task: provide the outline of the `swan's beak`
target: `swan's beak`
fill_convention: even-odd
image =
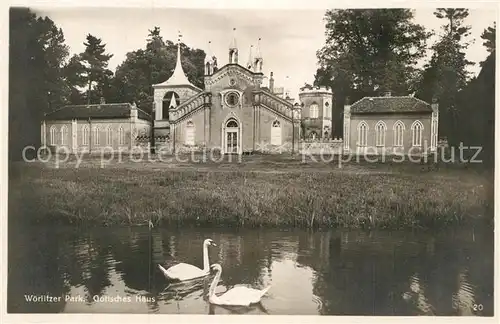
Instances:
[[[211,244],[212,246],[217,247],[217,244],[213,242]]]

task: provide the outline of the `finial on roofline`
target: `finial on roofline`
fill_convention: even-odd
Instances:
[[[260,36],[258,39],[256,53],[255,58],[258,59],[262,59],[261,48],[261,43],[260,45],[261,40]]]
[[[230,49],[237,49],[236,32],[236,28],[233,28],[233,33],[231,43],[230,45]]]
[[[228,60],[230,64],[238,64],[238,51],[236,39],[236,28],[233,28],[233,35],[231,43],[229,47],[229,60]]]
[[[250,45],[249,56],[247,64],[247,66],[246,66],[249,70],[253,70],[254,66],[254,62],[252,61],[254,60],[253,45]]]

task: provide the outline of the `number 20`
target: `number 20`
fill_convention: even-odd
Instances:
[[[473,310],[476,311],[482,311],[483,309],[483,305],[481,304],[474,304],[473,306]]]

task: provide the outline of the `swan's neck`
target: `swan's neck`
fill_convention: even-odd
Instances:
[[[203,247],[203,270],[206,272],[210,271],[209,259],[208,252],[208,245],[204,244]]]
[[[219,281],[221,275],[221,271],[217,271],[217,272],[209,288],[209,297],[215,297],[215,290]]]

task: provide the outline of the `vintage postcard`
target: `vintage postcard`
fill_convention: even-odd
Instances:
[[[494,320],[499,315],[495,311],[494,154],[497,3],[484,3],[444,7],[437,2],[413,7],[375,6],[343,7],[333,4],[280,8],[252,7],[143,5],[114,7],[38,5],[9,7],[8,19],[8,148],[4,156],[8,156],[7,264],[6,319],[28,322],[45,315],[102,315],[147,315],[146,321],[166,321],[161,315],[228,315],[230,323],[244,315],[262,315],[267,322],[277,315],[323,321],[339,315],[372,321],[382,317],[478,317]],[[196,317],[196,321],[210,321],[214,317]]]

